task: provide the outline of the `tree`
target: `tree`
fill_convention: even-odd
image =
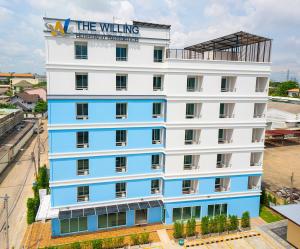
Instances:
[[[17,108],[14,104],[8,103],[0,103],[0,108],[11,109],[16,109]]]
[[[275,92],[276,95],[281,96],[287,96],[287,92],[289,89],[298,88],[299,88],[299,84],[297,82],[293,81],[284,81],[286,82],[282,82],[277,88]]]
[[[174,230],[173,235],[175,239],[178,239],[183,237],[184,227],[183,222],[177,221],[174,224]]]
[[[243,213],[241,219],[241,227],[244,228],[249,228],[250,226],[250,216],[249,211],[248,213],[247,211]]]
[[[36,104],[34,111],[37,113],[43,113],[47,111],[47,102],[44,101],[40,99]]]

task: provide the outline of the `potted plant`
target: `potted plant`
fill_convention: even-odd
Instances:
[[[201,223],[201,233],[203,238],[208,236],[209,232],[210,234],[209,225],[209,218],[208,216],[204,216],[203,218],[202,216]]]

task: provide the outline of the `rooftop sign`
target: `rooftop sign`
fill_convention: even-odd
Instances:
[[[51,36],[74,36],[75,38],[88,39],[113,40],[125,41],[138,42],[139,38],[139,27],[136,25],[123,24],[109,23],[96,22],[86,21],[72,20],[68,19],[62,20],[49,19],[45,18],[45,22],[46,32],[50,32]]]

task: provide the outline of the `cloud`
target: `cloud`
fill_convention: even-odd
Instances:
[[[300,19],[299,11],[300,7],[300,1],[296,0],[221,0],[191,0],[185,1],[179,0],[60,0],[0,0],[0,45],[2,49],[0,59],[0,70],[44,72],[44,45],[42,16],[79,19],[103,21],[110,21],[114,19],[120,21],[140,20],[160,23],[171,24],[171,47],[182,48],[186,46],[241,30],[273,38],[273,71],[278,72],[285,71],[289,68],[294,71],[300,76],[300,31],[299,27]]]

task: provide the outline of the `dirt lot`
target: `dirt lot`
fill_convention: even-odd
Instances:
[[[279,187],[291,187],[291,176],[294,171],[294,187],[300,189],[300,145],[290,145],[292,146],[287,146],[268,148],[265,150],[264,157],[264,180],[271,188],[272,191]]]

